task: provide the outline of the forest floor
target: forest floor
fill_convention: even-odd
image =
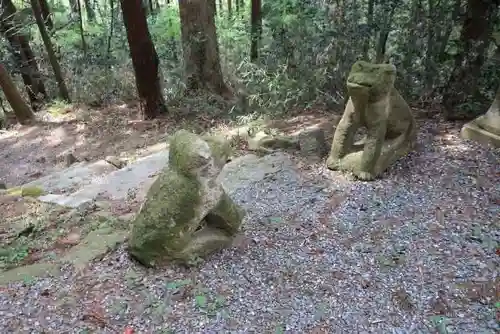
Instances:
[[[146,269],[129,260],[124,245],[79,270],[67,266],[59,276],[27,280],[0,288],[0,332],[30,333],[35,332],[121,333],[127,325],[139,333],[213,333],[217,332],[306,333],[496,333],[500,328],[500,280],[498,276],[500,235],[500,151],[462,140],[459,135],[461,124],[443,122],[436,119],[419,119],[419,139],[414,152],[392,166],[382,179],[372,182],[360,182],[326,170],[324,162],[314,163],[294,156],[291,164],[280,159],[271,164],[285,166],[264,179],[241,187],[233,195],[236,202],[248,211],[241,232],[232,249],[225,250],[200,266],[189,270],[175,267]],[[17,126],[0,134],[0,178],[10,187],[26,183],[64,167],[63,156],[69,152],[79,159],[92,161],[111,155],[136,154],[161,141],[178,128],[188,128],[198,132],[215,129],[230,130],[230,123],[204,114],[177,123],[178,115],[151,121],[140,121],[135,106],[117,106],[99,111],[80,109],[55,117],[47,114],[44,122],[30,126]],[[315,123],[326,130],[330,138],[339,114],[309,113],[271,122],[286,133]],[[85,223],[59,210],[51,220],[62,220],[70,228],[81,228]],[[70,232],[66,238],[56,239],[55,252],[82,242]],[[10,205],[18,211],[30,210],[35,217],[46,209],[37,205]]]
[[[15,125],[7,131],[0,131],[0,181],[10,187],[22,185],[65,167],[63,158],[71,152],[79,161],[94,161],[109,156],[128,157],[143,153],[144,149],[164,141],[175,131],[182,128],[198,132],[224,132],[235,126],[226,118],[218,118],[208,113],[196,113],[189,116],[176,110],[167,116],[148,121],[142,121],[136,105],[124,104],[97,110],[83,106],[54,112],[45,112],[38,116],[42,121],[30,126]],[[307,126],[320,126],[330,138],[339,115],[320,111],[297,113],[292,117],[268,121],[269,126],[285,133],[290,133]]]

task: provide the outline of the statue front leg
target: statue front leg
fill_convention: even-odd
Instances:
[[[359,171],[355,171],[355,176],[360,179],[367,181],[375,179],[376,175],[376,166],[381,153],[382,147],[384,143],[386,133],[387,125],[386,120],[382,119],[377,122],[370,125],[372,126],[368,129],[360,164]]]
[[[230,235],[233,235],[237,233],[241,225],[243,218],[245,214],[243,209],[240,207],[224,192],[215,208],[208,213],[205,218],[208,226],[221,229]]]
[[[183,262],[188,265],[197,263],[203,258],[219,250],[227,247],[232,243],[233,237],[238,231],[241,225],[244,214],[243,210],[233,202],[231,198],[224,192],[214,209],[207,214],[203,220],[203,224],[195,231],[190,235],[190,241],[179,254],[183,259]]]
[[[206,257],[231,245],[233,238],[228,233],[221,229],[209,226],[207,222],[207,225],[196,231],[192,236],[190,241],[177,255],[178,259],[181,259],[182,264],[189,266],[198,264]]]
[[[355,106],[350,98],[346,106],[345,111],[335,131],[330,153],[326,163],[329,169],[336,170],[339,168],[341,159],[351,151],[354,143],[354,139],[356,132],[360,126],[359,121],[359,111],[356,111]]]

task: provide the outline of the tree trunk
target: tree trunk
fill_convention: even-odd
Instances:
[[[78,7],[77,0],[69,0],[70,10],[71,17],[72,16],[78,15]]]
[[[367,22],[368,29],[368,33],[365,35],[363,45],[363,57],[365,61],[369,61],[369,50],[371,42],[371,35],[374,27],[373,26],[373,19],[375,0],[368,0]]]
[[[88,21],[91,22],[95,21],[95,12],[90,1],[91,0],[84,0],[85,2],[85,8]]]
[[[2,64],[0,64],[0,86],[2,89],[7,100],[11,106],[17,119],[20,124],[27,124],[31,120],[35,118],[33,112],[26,102],[23,99],[17,88],[14,83],[10,75]]]
[[[415,58],[421,57],[422,52],[421,47],[417,44],[422,35],[422,28],[418,26],[419,22],[422,22],[423,15],[422,0],[412,0],[411,7],[411,13],[406,24],[401,28],[408,32],[409,32],[406,44],[407,46],[405,54],[402,60],[402,66],[405,70],[410,71],[414,68]],[[410,75],[406,75],[401,78],[402,83],[404,83],[404,88],[407,94],[411,96],[411,88],[414,84],[415,77]]]
[[[46,50],[48,54],[49,61],[53,69],[55,78],[58,84],[59,92],[61,98],[67,102],[71,102],[68,90],[65,84],[61,68],[55,54],[52,43],[45,27],[44,22],[42,17],[38,0],[30,0],[32,8],[40,34],[45,46]]]
[[[461,4],[462,0],[455,0],[454,2],[453,9],[451,15],[451,19],[448,19],[448,23],[446,29],[442,29],[439,39],[439,45],[440,45],[437,57],[437,61],[443,62],[446,60],[447,56],[445,51],[449,40],[453,31],[454,23],[459,20],[461,8]],[[442,17],[444,22],[446,20],[446,14],[442,13],[441,17]]]
[[[427,3],[428,7],[427,24],[427,35],[426,42],[427,48],[424,57],[423,61],[425,70],[424,73],[424,83],[426,92],[431,91],[434,84],[435,78],[435,67],[433,54],[436,52],[436,34],[437,30],[435,26],[437,16],[436,9],[435,0],[428,0]],[[439,29],[442,29],[442,26],[439,26]]]
[[[215,0],[179,0],[179,7],[181,22],[181,28],[182,42],[185,66],[187,89],[194,90],[207,89],[224,97],[228,98],[232,97],[232,93],[224,81],[221,69],[215,22]]]
[[[48,3],[47,0],[39,0],[42,16],[46,26],[48,30],[53,30],[54,28],[53,22],[51,17],[50,8]]]
[[[107,43],[106,56],[107,60],[109,60],[111,56],[111,44],[114,33],[115,19],[115,9],[114,0],[109,0],[110,8],[110,16],[109,33],[107,39]],[[110,62],[108,66],[111,66],[111,62]]]
[[[252,62],[257,61],[258,57],[259,46],[261,38],[262,28],[261,2],[261,0],[252,0],[251,5],[251,44],[250,57]]]
[[[153,0],[149,0],[149,11],[150,15],[154,15],[154,7]]]
[[[388,16],[383,24],[381,31],[380,29],[379,37],[376,50],[376,58],[375,62],[380,63],[384,62],[386,57],[386,48],[388,36],[391,30],[392,22],[396,7],[397,7],[397,1],[393,0],[393,1],[390,5]]]
[[[33,109],[37,111],[47,97],[47,93],[33,52],[29,43],[29,39],[23,35],[14,20],[16,9],[11,0],[2,0],[0,3],[0,33],[5,36],[14,52],[20,69],[24,85]]]
[[[228,18],[232,18],[232,0],[227,0],[227,4]]]
[[[75,0],[77,1],[78,13],[80,36],[82,49],[84,58],[87,56],[87,46],[84,33],[83,23],[83,19],[80,0]]]
[[[133,65],[135,73],[137,90],[143,111],[144,119],[152,119],[158,117],[159,115],[168,111],[162,94],[159,75],[159,60],[153,43],[150,34],[147,23],[146,14],[141,0],[121,0],[121,7],[123,19],[125,26]]]
[[[476,116],[476,113],[465,114],[457,110],[462,105],[478,96],[478,90],[477,83],[481,73],[481,69],[486,57],[486,52],[490,44],[490,39],[500,3],[500,0],[467,0],[467,12],[464,18],[460,38],[460,51],[455,57],[455,64],[447,84],[444,88],[443,97],[444,116],[446,120],[453,120],[471,118]]]

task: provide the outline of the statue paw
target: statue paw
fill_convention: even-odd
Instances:
[[[360,171],[353,174],[357,177],[355,178],[357,178],[364,181],[370,181],[375,179],[375,175],[371,173],[362,171]]]
[[[335,171],[340,169],[340,159],[336,159],[329,157],[326,162],[328,169],[333,170]]]

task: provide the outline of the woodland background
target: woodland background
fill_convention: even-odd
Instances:
[[[442,111],[445,119],[471,118],[484,111],[491,102],[499,85],[499,1],[473,0],[283,0],[264,1],[256,0],[185,1],[141,0],[128,1],[104,0],[1,0],[0,29],[2,36],[0,50],[3,91],[10,90],[5,78],[10,77],[29,106],[24,107],[18,98],[14,104],[18,105],[17,119],[22,122],[33,117],[29,109],[36,111],[48,105],[84,104],[96,108],[124,101],[138,100],[142,102],[145,118],[154,118],[169,111],[169,106],[189,105],[194,115],[200,108],[229,116],[247,116],[254,113],[276,115],[306,108],[342,108],[345,98],[345,78],[353,62],[362,58],[376,62],[391,61],[398,69],[397,87],[411,105],[437,112]],[[2,95],[2,108],[9,113],[9,107]]]

